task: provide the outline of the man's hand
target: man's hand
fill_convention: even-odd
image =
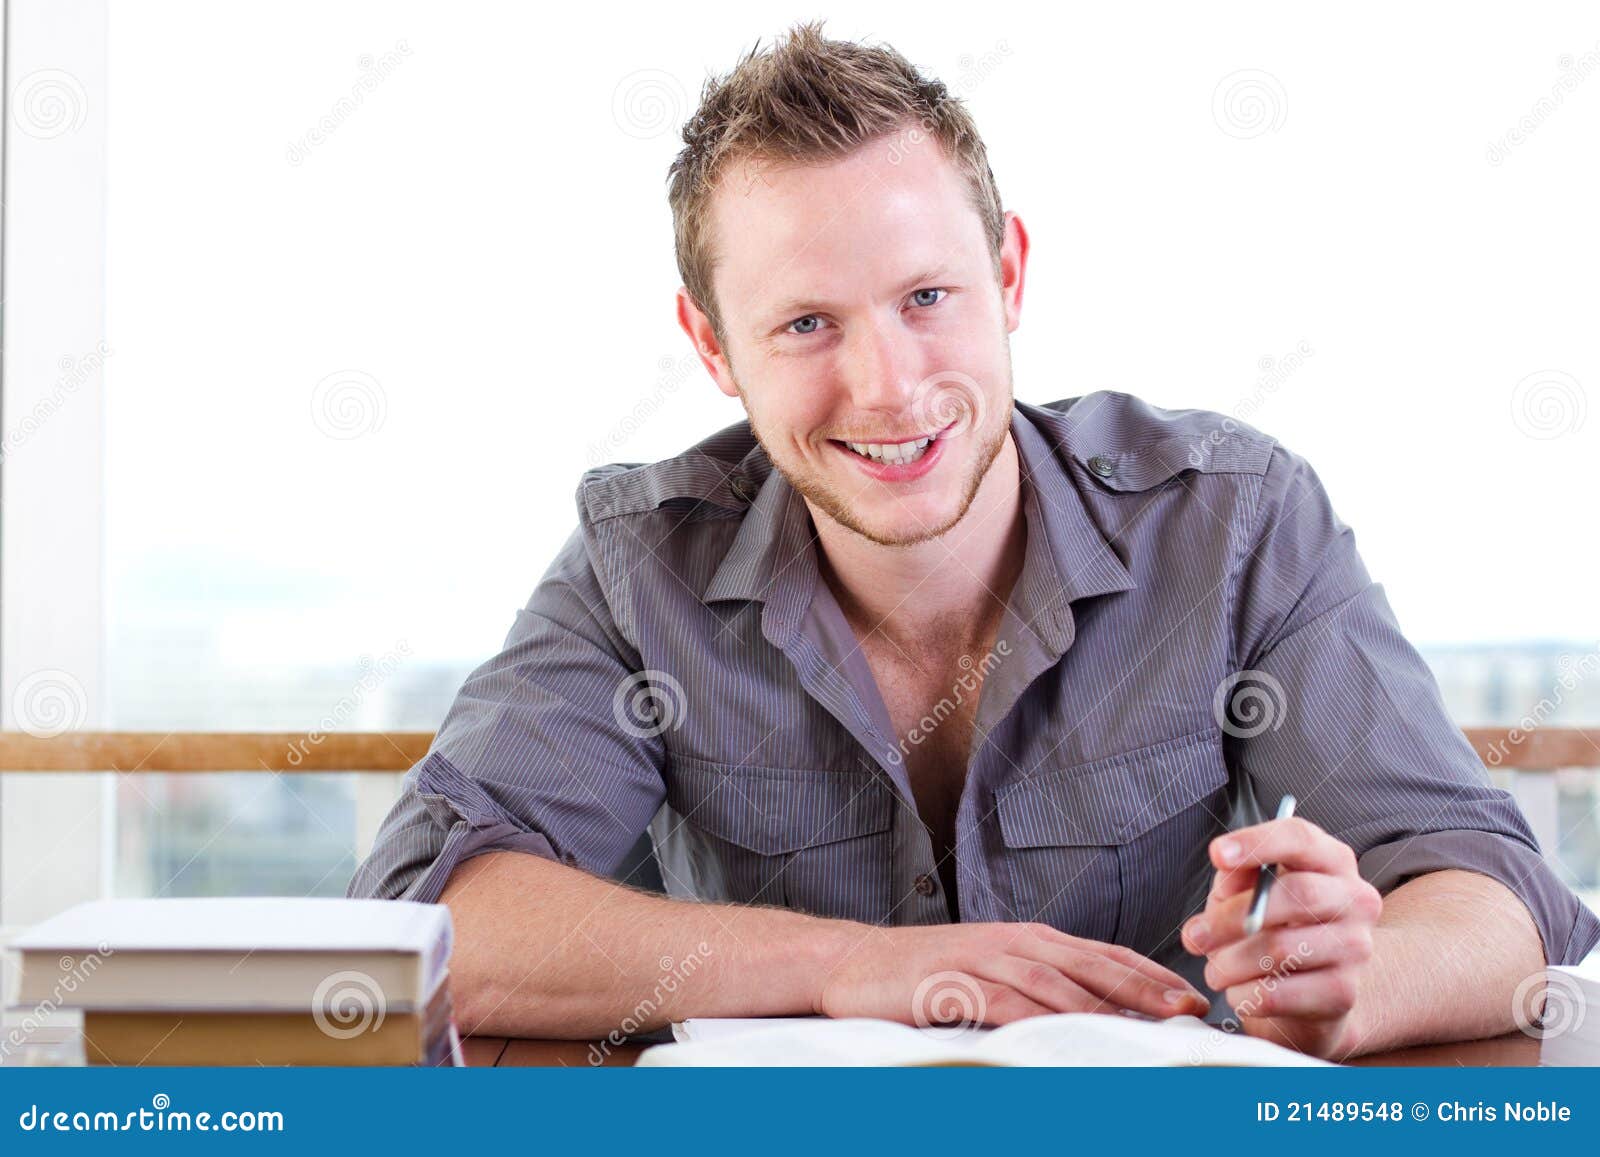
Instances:
[[[1342,1059],[1358,1044],[1353,1015],[1360,979],[1373,950],[1373,931],[1384,906],[1381,894],[1358,875],[1356,855],[1350,847],[1304,818],[1292,817],[1243,828],[1212,840],[1209,851],[1217,872],[1205,910],[1184,925],[1183,942],[1193,954],[1207,956],[1206,983],[1226,995],[1245,1032],[1327,1059]],[[1262,864],[1279,864],[1260,932],[1247,937],[1242,927]]]
[[[1178,1014],[1204,1015],[1210,1001],[1180,976],[1129,948],[1071,936],[1044,925],[1001,922],[885,928],[863,926],[840,943],[835,965],[821,983],[815,1001],[815,1012],[832,1017],[866,1016],[922,1025],[999,1025],[1033,1015],[1085,1011],[1117,1013],[1127,1008],[1161,1018]]]

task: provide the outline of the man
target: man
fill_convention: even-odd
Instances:
[[[1163,410],[1110,391],[1040,407],[1013,401],[1008,334],[1019,325],[1029,241],[1020,217],[1002,209],[981,141],[966,111],[890,49],[828,41],[810,24],[708,87],[672,173],[682,324],[720,390],[740,399],[749,419],[662,463],[590,470],[577,492],[579,525],[518,617],[500,654],[472,673],[349,892],[447,903],[459,932],[452,979],[467,1029],[528,1036],[591,1037],[694,1015],[857,1014],[925,1024],[958,1016],[995,1023],[1070,1009],[1235,1016],[1246,1031],[1325,1057],[1510,1030],[1517,996],[1548,962],[1575,962],[1600,939],[1600,922],[1556,879],[1510,797],[1492,787],[1306,461],[1265,435],[1213,413]],[[648,826],[670,899],[607,880]],[[1246,936],[1242,919],[1261,863],[1281,865],[1262,931]],[[1250,823],[1288,792],[1300,801],[1295,818]]]

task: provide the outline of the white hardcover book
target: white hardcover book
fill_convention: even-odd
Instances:
[[[403,1011],[422,1009],[445,973],[452,942],[450,912],[444,905],[367,899],[250,897],[101,900],[80,904],[21,933],[10,945],[20,958],[8,1004],[97,1009],[238,1009],[281,1010],[332,1009],[360,1005]]]

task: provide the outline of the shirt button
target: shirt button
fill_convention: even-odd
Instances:
[[[937,884],[930,875],[923,874],[916,877],[914,884],[916,891],[924,897],[932,896],[936,890]]]
[[[738,498],[746,502],[753,502],[757,493],[757,487],[751,480],[742,476],[733,479],[731,483],[731,489]]]
[[[1110,477],[1114,472],[1114,465],[1107,457],[1100,455],[1095,455],[1088,460],[1088,464],[1092,472],[1102,478]]]

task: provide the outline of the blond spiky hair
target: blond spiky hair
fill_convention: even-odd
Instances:
[[[709,206],[718,181],[734,161],[784,165],[835,161],[867,143],[903,133],[907,143],[932,138],[969,182],[971,202],[983,221],[997,277],[1004,226],[1003,209],[983,143],[968,111],[940,80],[925,78],[893,48],[824,39],[821,20],[797,24],[772,49],[759,55],[754,47],[726,77],[707,80],[698,109],[681,130],[684,146],[669,169],[669,201],[673,212],[676,256],[682,281],[725,345],[722,321],[712,290],[712,276],[717,260],[709,228]]]

